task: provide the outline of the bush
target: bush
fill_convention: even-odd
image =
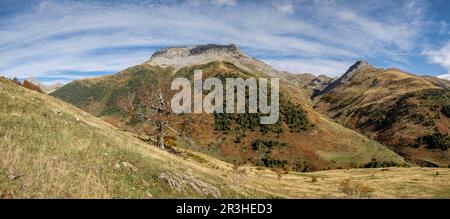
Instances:
[[[287,143],[279,142],[271,140],[268,141],[264,140],[258,139],[252,143],[252,149],[255,151],[263,151],[267,153],[269,153],[269,152],[277,147],[278,148],[285,148],[289,146],[289,144]]]
[[[447,106],[443,106],[442,111],[442,112],[446,117],[450,118],[450,105],[445,105]]]
[[[288,163],[288,161],[287,160],[283,160],[268,158],[263,158],[261,159],[264,164],[264,166],[272,168],[282,168],[287,167]]]
[[[393,161],[382,161],[382,162],[375,160],[377,159],[373,159],[368,163],[364,164],[364,168],[377,168],[392,167],[396,167],[400,166],[399,164]]]
[[[290,146],[289,145],[288,143],[279,142],[271,140],[265,140],[257,139],[251,145],[251,149],[254,151],[259,152],[257,153],[262,155],[261,158],[255,159],[251,159],[251,161],[254,165],[259,166],[263,166],[273,168],[290,168],[289,164],[287,160],[278,159],[272,158],[271,154],[274,149],[282,149]]]
[[[308,128],[309,121],[308,120],[306,112],[299,106],[294,105],[294,104],[289,101],[287,104],[285,104],[281,105],[281,113],[283,116],[284,122],[288,125],[292,132],[299,132]]]
[[[417,139],[418,143],[421,144],[426,144],[428,149],[441,149],[442,151],[446,151],[450,146],[450,137],[446,134],[436,133],[428,135],[424,136],[423,136]]]
[[[320,97],[320,100],[325,102],[328,103],[333,103],[337,101],[331,93],[327,93],[329,94],[324,94],[324,95]]]
[[[345,180],[339,185],[339,189],[346,197],[347,198],[371,198],[372,194],[374,191],[374,189],[363,184],[359,182],[353,182],[351,178]]]
[[[214,126],[215,130],[223,131],[227,131],[231,130],[232,123],[233,119],[233,115],[228,113],[214,113],[214,118],[215,124],[214,122],[215,128]]]

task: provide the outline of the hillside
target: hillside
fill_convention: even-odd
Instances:
[[[450,89],[450,81],[445,79],[437,78],[439,77],[428,76],[424,76],[422,77],[434,84],[443,88]]]
[[[304,90],[304,92],[311,96],[322,90],[333,82],[333,78],[331,78],[325,75],[322,75],[316,76],[312,74],[308,73],[304,73],[300,74],[287,74],[286,78],[289,83],[293,84],[299,88]]]
[[[5,79],[0,79],[0,152],[2,156],[0,163],[0,198],[234,198],[424,198],[450,198],[450,173],[449,169],[429,168],[399,168],[335,170],[310,173],[292,173],[275,172],[268,169],[248,166],[234,166],[203,154],[177,149],[177,154],[168,153],[137,139],[130,134],[119,130],[105,122],[55,98],[20,87]]]
[[[259,114],[239,114],[235,115],[217,114],[189,114],[173,116],[175,128],[186,134],[182,136],[169,136],[170,142],[180,147],[202,152],[231,163],[248,164],[276,168],[285,168],[297,171],[314,171],[328,169],[355,167],[363,167],[368,165],[383,166],[399,166],[406,165],[402,158],[394,153],[384,146],[353,131],[331,121],[311,108],[309,99],[302,90],[281,79],[280,122],[273,125],[259,125]],[[238,66],[245,66],[246,62],[238,64],[222,60],[222,56],[228,56],[230,48],[217,46],[204,50],[205,46],[163,49],[153,55],[150,63],[135,66],[113,75],[81,80],[70,83],[51,94],[76,106],[123,129],[142,135],[148,134],[149,125],[138,121],[126,121],[127,115],[118,108],[117,103],[120,98],[134,93],[141,98],[149,98],[160,90],[170,85],[171,81],[177,77],[183,77],[192,78],[194,69],[203,69],[204,78],[213,76],[221,78],[228,77],[270,77],[266,73],[253,70],[249,68],[243,69]],[[165,63],[173,63],[167,59],[174,58],[176,64],[170,65],[155,64],[155,57],[164,57]],[[192,65],[192,60],[199,57],[208,57],[208,61],[215,60],[211,62]],[[144,110],[142,105],[137,101],[137,108]],[[188,63],[182,67],[177,63]],[[192,50],[197,51],[190,57]],[[237,51],[232,47],[234,55]],[[170,93],[165,95],[170,99]],[[185,51],[191,51],[188,55]]]
[[[405,157],[409,161],[426,166],[440,166],[447,167],[450,163],[450,153],[447,149],[450,145],[449,131],[450,121],[448,110],[450,106],[450,91],[445,85],[447,81],[431,77],[421,77],[403,72],[397,69],[382,69],[376,68],[364,61],[358,61],[341,77],[328,86],[315,97],[315,104],[314,108],[326,114],[330,117],[350,128],[358,130],[368,136],[389,146],[395,151]]]

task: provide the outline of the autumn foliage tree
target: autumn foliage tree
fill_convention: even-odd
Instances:
[[[22,84],[19,79],[15,78],[13,78],[12,81],[16,84],[18,85],[26,88],[32,90],[42,93],[44,93],[40,87],[26,80],[22,81],[24,82]]]
[[[40,87],[26,80],[25,79],[22,86],[31,90],[37,91],[38,92],[43,93],[43,92]]]

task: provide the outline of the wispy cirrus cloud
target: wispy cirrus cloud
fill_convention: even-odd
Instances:
[[[424,34],[426,3],[417,1],[380,2],[375,0],[363,3],[355,1],[340,3],[336,1],[283,1],[275,4],[269,1],[212,0],[208,1],[122,1],[81,1],[48,0],[35,2],[29,5],[23,5],[22,10],[13,9],[0,20],[0,72],[11,77],[41,76],[50,77],[58,72],[114,72],[143,62],[148,59],[153,52],[160,47],[212,43],[228,44],[234,43],[250,54],[264,60],[283,70],[334,75],[344,72],[347,65],[360,57],[372,60],[387,59],[404,64],[409,62],[409,54],[417,49],[417,42]],[[86,75],[74,75],[75,79]]]
[[[338,61],[334,60],[318,59],[284,59],[278,60],[268,59],[264,61],[276,68],[285,70],[290,72],[301,73],[311,73],[316,74],[325,73],[331,77],[336,77],[340,75],[346,71],[353,62]]]
[[[280,11],[282,13],[291,14],[293,13],[295,9],[294,6],[293,2],[287,1],[289,2],[276,2],[275,4],[279,12]]]
[[[223,5],[228,6],[232,6],[236,5],[236,0],[215,0],[216,3],[223,6]]]

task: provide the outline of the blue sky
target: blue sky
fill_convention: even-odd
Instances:
[[[432,75],[450,78],[450,0],[412,0],[388,1],[376,0],[354,1],[347,0],[297,1],[284,0],[276,1],[215,0],[167,1],[32,1],[0,0],[0,74],[9,77],[36,77],[46,83],[65,82],[76,79],[114,73],[148,60],[153,52],[162,47],[212,43],[223,44],[234,43],[245,52],[272,65],[277,69],[290,71],[294,73],[308,72],[333,76],[341,75],[356,60],[365,59],[377,67],[396,67],[411,73]]]

